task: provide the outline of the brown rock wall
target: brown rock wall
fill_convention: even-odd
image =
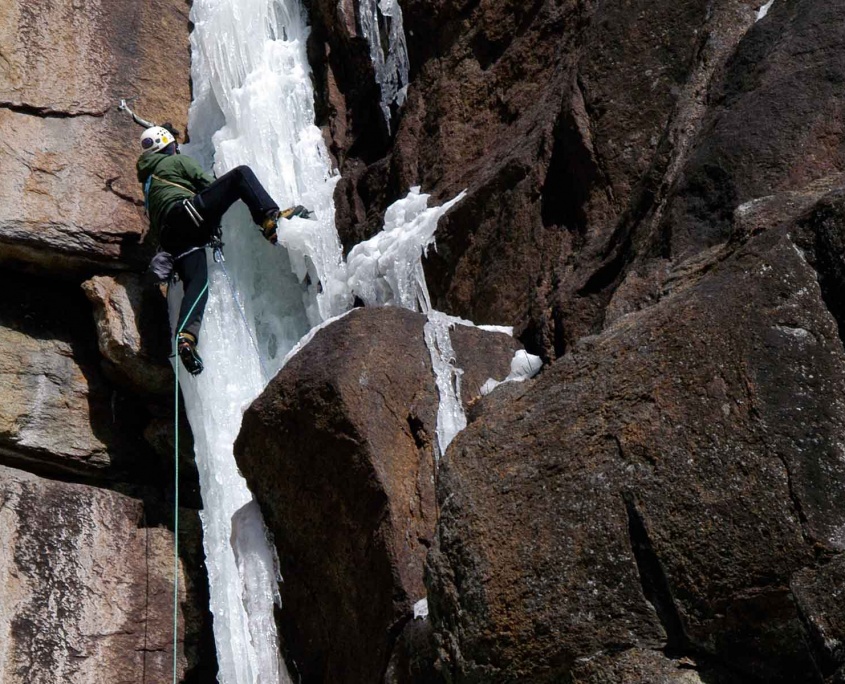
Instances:
[[[5,462],[52,471],[70,471],[108,479],[128,472],[141,473],[156,461],[141,435],[150,415],[143,401],[123,388],[112,385],[102,371],[91,307],[80,290],[63,282],[7,272],[0,276],[0,286],[5,294],[0,302],[0,396],[0,446]]]
[[[438,488],[441,516],[430,564],[429,596],[436,630],[454,681],[552,681],[578,671],[580,661],[606,651],[660,647],[691,659],[698,670],[714,662],[734,673],[728,681],[821,682],[841,661],[821,667],[791,582],[841,555],[845,512],[838,493],[845,484],[838,444],[842,428],[845,357],[835,321],[824,304],[815,271],[783,229],[751,240],[745,247],[682,278],[673,293],[653,308],[621,318],[600,336],[588,338],[534,382],[496,391],[475,410],[476,420],[456,440],[445,459]],[[827,626],[835,610],[825,606],[817,612],[818,624]]]
[[[183,129],[190,97],[187,4],[179,0],[159,0],[141,3],[126,0],[86,3],[84,8],[72,0],[53,1],[5,2],[0,19],[3,53],[0,63],[0,131],[6,143],[0,149],[0,194],[7,200],[0,204],[0,260],[61,273],[86,273],[102,267],[121,269],[142,264],[145,250],[137,245],[146,228],[140,203],[141,195],[134,173],[139,128],[115,108],[120,98],[143,95],[132,103],[145,117],[160,121],[171,120]]]
[[[729,238],[733,231],[733,209],[747,201],[785,191],[798,190],[821,178],[841,172],[843,164],[843,78],[845,63],[837,48],[843,37],[843,8],[836,4],[807,0],[775,3],[764,20],[754,25],[730,58],[714,88],[702,133],[680,176],[667,220],[663,227],[668,253],[678,257]]]
[[[347,247],[376,230],[384,207],[416,183],[442,200],[467,187],[469,196],[440,222],[437,251],[427,261],[428,282],[438,307],[479,322],[514,323],[528,345],[554,357],[581,336],[599,330],[610,295],[625,277],[625,266],[638,242],[639,221],[658,213],[704,119],[710,84],[754,20],[757,6],[751,1],[605,4],[584,1],[517,3],[471,2],[420,3],[410,0],[403,4],[412,65],[412,81],[389,147],[371,144],[355,121],[362,111],[339,80],[334,90],[318,89],[321,102],[340,103],[349,123],[342,138],[333,138],[344,179],[337,189],[339,229]],[[334,51],[339,39],[318,29],[313,40],[324,40]],[[366,69],[357,69],[360,82],[372,78]],[[318,28],[327,12],[314,15]]]
[[[94,314],[97,326],[99,350],[115,375],[140,394],[170,394],[175,380],[172,368],[167,359],[172,350],[167,342],[170,336],[166,301],[161,289],[144,283],[143,278],[134,274],[122,274],[118,276],[97,276],[83,283],[82,289],[94,306]]]
[[[77,683],[170,681],[172,669],[172,641],[173,549],[172,534],[163,529],[139,527],[143,508],[139,502],[114,493],[79,485],[52,482],[0,466],[0,494],[4,503],[0,515],[0,534],[3,538],[0,566],[5,577],[0,594],[0,673],[4,682],[34,684],[60,681]],[[184,612],[180,611],[179,643],[196,641],[197,623],[185,625]],[[186,592],[186,575],[180,574],[180,601],[193,600]],[[193,664],[180,654],[178,665],[180,676]]]
[[[173,535],[163,528],[146,528],[146,521],[171,525],[169,479],[143,434],[156,441],[150,423],[172,425],[172,406],[150,397],[163,389],[169,369],[149,363],[161,351],[132,278],[122,275],[113,282],[96,278],[88,290],[100,305],[103,355],[99,351],[92,307],[78,287],[83,279],[112,270],[141,269],[151,246],[138,244],[146,227],[134,167],[140,128],[116,108],[120,98],[130,98],[140,114],[158,121],[170,120],[184,130],[190,96],[188,33],[190,3],[183,0],[12,1],[0,3],[0,290],[0,476],[4,590],[0,603],[0,680],[12,682],[169,682]],[[186,682],[212,681],[215,667],[197,525],[183,512],[182,622],[187,622],[187,636],[179,640],[179,666]],[[182,499],[196,502],[195,475]]]
[[[423,338],[424,316],[397,308],[358,309],[320,332],[286,366],[248,410],[235,448],[238,464],[262,508],[267,524],[277,541],[283,578],[281,625],[288,651],[304,682],[373,682],[382,679],[399,633],[408,621],[413,604],[425,596],[421,570],[435,524],[434,461],[438,399],[429,354]],[[463,398],[468,402],[478,397],[478,386],[491,376],[501,379],[507,376],[517,343],[509,336],[457,326],[452,332],[459,366],[468,369]]]

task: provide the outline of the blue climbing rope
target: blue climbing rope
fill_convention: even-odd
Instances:
[[[177,684],[178,672],[178,584],[179,562],[179,441],[179,376],[178,335],[193,312],[202,297],[209,289],[208,280],[177,329],[174,339],[175,375],[174,408],[175,419],[174,424],[175,439],[174,454],[174,539],[174,583],[173,606],[173,684]],[[221,244],[211,244],[214,251],[214,261],[220,265],[230,288],[235,305],[239,312],[250,340],[256,352],[262,372],[265,378],[269,377],[261,356],[260,349],[250,327],[244,310],[240,303],[233,281],[226,268]]]
[[[178,667],[177,656],[178,634],[178,584],[179,562],[179,358],[175,360],[175,384],[174,399],[175,421],[175,445],[174,462],[175,466],[174,487],[174,573],[173,619],[173,684],[177,684],[177,675]],[[177,336],[174,336],[174,353],[178,358]]]
[[[174,405],[174,429],[175,437],[174,450],[174,582],[173,605],[173,684],[177,684],[178,674],[178,615],[179,537],[179,446],[180,442],[179,433],[179,376],[178,335],[184,326],[203,295],[207,292],[209,285],[207,281],[204,287],[198,295],[190,309],[178,327],[173,339],[173,345],[175,362]]]

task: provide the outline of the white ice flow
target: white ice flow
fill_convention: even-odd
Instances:
[[[465,194],[439,207],[428,207],[428,198],[417,187],[387,210],[384,231],[353,249],[346,264],[334,224],[333,190],[337,180],[319,130],[314,124],[313,95],[306,53],[307,28],[301,0],[193,0],[192,67],[194,98],[188,119],[193,143],[184,149],[219,176],[240,164],[249,165],[271,194],[284,207],[301,203],[316,213],[316,222],[297,218],[284,223],[278,248],[262,240],[243,205],[227,213],[223,227],[226,262],[218,265],[209,258],[209,296],[199,346],[206,368],[200,376],[190,378],[180,366],[177,370],[193,435],[203,501],[202,521],[220,684],[274,684],[291,682],[279,653],[273,606],[279,603],[277,559],[260,511],[236,465],[232,451],[244,411],[275,373],[320,329],[348,312],[355,293],[369,305],[401,306],[428,314],[425,332],[440,395],[437,432],[440,454],[466,422],[460,398],[460,369],[456,367],[448,331],[457,323],[467,323],[432,310],[421,263],[441,216]],[[381,45],[379,17],[389,28],[387,57],[379,50],[373,56],[386,107],[401,100],[408,77],[400,10],[395,0],[381,0],[368,34]],[[170,293],[171,319],[175,325],[181,292],[177,285]]]
[[[348,256],[348,282],[352,292],[358,296],[369,306],[395,305],[416,311],[428,312],[431,308],[430,298],[423,271],[421,258],[432,244],[439,219],[453,206],[465,197],[465,192],[439,207],[428,207],[429,195],[421,194],[419,187],[412,187],[406,198],[397,201],[388,208],[385,214],[385,225],[383,230],[368,240],[353,247]]]
[[[185,150],[219,176],[240,164],[248,164],[280,205],[303,204],[316,213],[317,221],[294,219],[285,223],[281,249],[263,241],[243,206],[229,212],[223,225],[226,264],[209,263],[209,299],[199,345],[207,369],[199,376],[190,378],[180,367],[180,382],[195,441],[195,452],[203,500],[202,521],[220,684],[274,684],[291,681],[280,658],[273,608],[279,602],[277,561],[260,512],[236,466],[232,447],[241,425],[242,412],[281,366],[284,358],[310,328],[348,309],[350,302],[340,244],[334,226],[333,190],[336,182],[319,129],[314,125],[313,96],[306,54],[307,27],[299,0],[195,0],[192,9],[192,75],[195,98],[190,111],[189,124],[194,145]],[[180,292],[171,293],[171,310],[178,306]]]
[[[391,105],[401,106],[405,100],[409,75],[409,62],[403,24],[402,10],[397,0],[360,0],[359,21],[362,34],[368,42],[376,80],[381,90],[381,108],[389,130],[391,126]]]
[[[774,0],[769,0],[761,7],[759,9],[756,16],[756,21],[759,21],[765,17],[768,13],[774,3]]]
[[[437,419],[438,460],[454,437],[467,425],[461,400],[460,387],[461,369],[456,367],[449,331],[457,322],[468,323],[433,310],[422,266],[422,257],[434,242],[434,236],[440,217],[465,197],[465,191],[439,207],[428,207],[429,196],[420,193],[420,187],[413,187],[406,198],[393,203],[385,213],[385,228],[372,238],[355,246],[348,255],[348,277],[351,290],[369,306],[393,305],[426,313],[425,338],[430,354],[440,400]]]

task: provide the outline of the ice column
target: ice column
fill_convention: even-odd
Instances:
[[[279,247],[265,242],[243,206],[228,212],[223,227],[226,263],[209,263],[209,300],[198,347],[207,369],[194,379],[181,370],[179,379],[193,433],[203,501],[202,525],[221,684],[274,684],[291,681],[280,659],[273,610],[279,599],[277,590],[278,568],[261,514],[237,468],[231,448],[240,429],[243,409],[257,396],[297,342],[313,326],[348,309],[350,302],[340,244],[334,226],[333,191],[336,180],[319,129],[314,125],[313,96],[306,53],[307,30],[300,0],[194,0],[190,16],[195,26],[191,39],[194,98],[188,119],[193,143],[185,149],[219,176],[238,165],[248,164],[281,207],[302,203],[316,213],[317,221],[294,219],[283,224]],[[177,287],[170,295],[172,320],[180,298]]]
[[[456,435],[466,427],[467,421],[461,399],[461,378],[463,370],[455,366],[456,360],[449,331],[454,324],[446,314],[436,311],[430,311],[424,330],[425,338],[430,354],[440,400],[439,404],[436,430],[438,442],[437,462]]]
[[[403,25],[401,8],[397,0],[360,0],[359,11],[359,22],[362,33],[368,42],[376,79],[381,91],[381,107],[389,130],[391,127],[391,105],[401,106],[405,100],[409,75],[409,62]],[[382,37],[383,30],[386,34],[386,42]],[[385,41],[387,46],[386,55],[383,46]]]

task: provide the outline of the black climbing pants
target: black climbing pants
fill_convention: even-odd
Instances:
[[[184,331],[189,332],[198,340],[203,315],[208,298],[208,271],[205,249],[197,249],[184,256],[175,263],[176,270],[183,284],[183,298],[181,303],[177,325],[177,333]]]
[[[190,201],[203,219],[198,226],[184,205],[179,201],[167,212],[159,241],[163,249],[177,257],[193,248],[207,245],[218,229],[223,215],[239,198],[246,204],[255,223],[260,226],[264,218],[271,212],[278,212],[279,207],[272,199],[249,167],[239,166],[223,175],[193,197]],[[183,283],[184,295],[179,314],[178,332],[185,330],[199,339],[199,331],[207,299],[208,274],[205,250],[201,248],[177,260],[176,270]]]

